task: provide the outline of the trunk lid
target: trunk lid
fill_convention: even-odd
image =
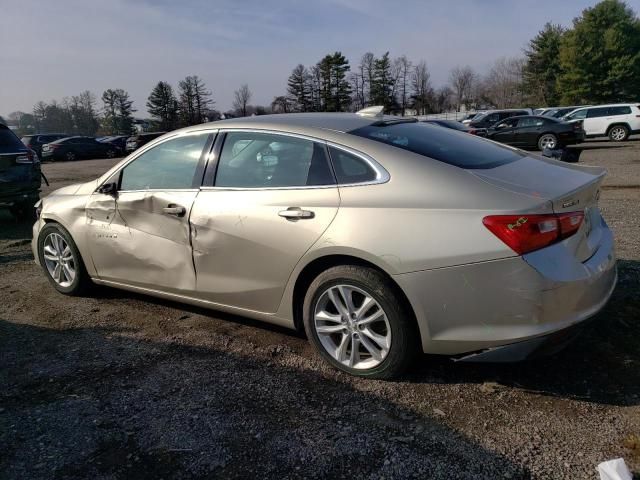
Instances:
[[[587,167],[568,164],[544,158],[526,157],[517,161],[491,169],[481,170],[470,170],[470,173],[491,184],[508,191],[550,202],[554,213],[573,212],[579,211],[584,213],[584,220],[577,233],[562,241],[572,255],[582,262],[588,260],[595,252],[600,245],[602,232],[602,223],[598,205],[600,186],[606,174],[606,169],[599,167]]]

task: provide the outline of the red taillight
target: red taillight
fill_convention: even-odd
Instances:
[[[25,155],[20,155],[15,158],[15,162],[18,164],[30,164],[37,163],[35,159],[37,158],[31,150],[28,150]]]
[[[572,212],[563,214],[505,215],[498,215],[488,216],[483,219],[483,224],[495,235],[518,254],[525,254],[553,244],[572,235],[579,229],[584,217],[584,212]]]

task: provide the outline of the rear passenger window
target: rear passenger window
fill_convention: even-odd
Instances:
[[[377,174],[370,164],[363,159],[355,155],[340,149],[333,147],[329,147],[332,162],[339,185],[340,184],[348,184],[368,182],[376,180]]]
[[[232,132],[226,134],[216,173],[215,186],[239,188],[260,188],[318,186],[335,184],[324,146],[313,141],[291,136],[250,132]]]
[[[632,109],[628,106],[618,106],[616,107],[610,107],[609,110],[609,115],[623,115],[630,114]]]

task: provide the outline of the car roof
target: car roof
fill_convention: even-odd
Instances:
[[[278,130],[284,128],[292,128],[299,127],[303,129],[322,130],[328,130],[340,132],[347,132],[370,125],[377,122],[412,121],[407,117],[397,117],[389,116],[379,117],[359,115],[354,113],[333,113],[316,112],[308,113],[276,114],[237,118],[217,121],[206,124],[188,127],[190,131],[200,129],[205,125],[216,128],[254,128]]]
[[[604,108],[608,107],[625,106],[631,106],[629,107],[640,105],[640,101],[635,103],[620,103],[612,104],[594,105],[586,106],[575,108],[575,110],[580,110],[590,108]]]

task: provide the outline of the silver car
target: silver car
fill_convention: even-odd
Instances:
[[[232,313],[302,330],[328,363],[351,374],[384,379],[401,373],[417,352],[453,356],[461,360],[513,361],[556,348],[572,335],[575,326],[597,313],[606,303],[617,283],[613,236],[600,213],[597,201],[605,170],[561,163],[453,130],[408,120],[367,114],[314,113],[265,116],[221,121],[171,132],[142,147],[95,181],[59,189],[38,203],[39,217],[33,228],[33,252],[49,280],[61,294],[81,294],[93,283],[134,291]]]

